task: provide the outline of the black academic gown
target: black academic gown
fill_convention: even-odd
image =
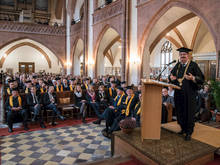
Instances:
[[[197,91],[199,88],[204,82],[204,76],[197,64],[195,62],[191,61],[187,70],[186,74],[192,73],[191,74],[196,77],[195,78],[196,83],[190,80],[183,79],[182,83],[181,90],[175,90],[174,98],[177,114],[177,119],[178,123],[181,127],[181,128],[185,133],[190,135],[193,133],[194,125],[194,118],[196,106],[196,97]],[[179,61],[175,66],[171,72],[172,75],[177,77],[177,79],[183,77],[184,73],[185,70],[187,66],[182,66]],[[176,85],[180,86],[180,84],[177,80],[171,81],[170,79],[170,82]]]

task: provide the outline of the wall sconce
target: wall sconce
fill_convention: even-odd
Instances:
[[[72,65],[70,61],[68,61],[65,63],[67,67],[71,67]]]
[[[138,57],[131,57],[130,59],[130,63],[133,64],[140,64],[141,62],[140,58]]]
[[[6,52],[5,54],[4,52],[3,57],[6,58],[7,56]]]

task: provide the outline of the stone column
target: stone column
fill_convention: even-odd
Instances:
[[[89,18],[88,20],[89,14],[88,16],[89,5],[92,3],[89,3],[89,0],[84,0],[84,10],[83,25],[83,38],[84,42],[83,53],[83,76],[87,76],[88,74],[88,22]]]
[[[138,53],[137,44],[137,10],[136,6],[137,4],[137,0],[132,0],[131,4],[130,25],[130,51],[129,68],[129,78],[128,82],[129,84],[133,84],[137,85],[140,79],[139,78],[138,74],[139,74],[138,70],[140,69],[140,65],[141,63],[140,58]]]
[[[130,1],[124,0],[123,1],[123,30],[122,43],[121,47],[122,45],[122,54],[121,71],[121,81],[127,81],[128,79],[127,74],[128,76],[128,70],[129,68],[127,59],[129,59],[129,21],[130,5]]]
[[[68,9],[68,0],[66,0],[66,5],[65,3],[66,10],[65,14],[66,12],[66,64],[65,62],[66,66],[66,72],[67,74],[71,74],[71,65],[70,50],[71,52],[70,43],[70,39],[71,35],[70,37],[71,31],[71,17],[70,12],[66,9]]]

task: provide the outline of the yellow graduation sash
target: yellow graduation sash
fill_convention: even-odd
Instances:
[[[71,84],[69,87],[71,92],[72,91],[73,91],[75,87],[74,88]]]
[[[140,106],[136,114],[139,115],[141,112],[141,106]],[[140,101],[137,105],[136,103],[135,110],[137,107],[138,105],[139,107]]]
[[[9,99],[9,104],[12,108],[13,106],[13,96],[10,96]],[[21,107],[21,101],[22,103],[21,99],[21,98],[22,97],[18,96],[19,107]]]
[[[41,87],[40,89],[41,93],[47,92],[47,88],[45,92],[44,90],[45,89]]]
[[[124,95],[124,93],[123,93],[120,98],[117,104],[118,107],[121,103],[122,98]],[[116,96],[114,100],[116,101],[118,96]]]
[[[109,88],[109,93],[111,97],[112,95],[112,90],[113,89]]]
[[[130,115],[129,114],[130,109],[130,105],[134,97],[134,94],[133,94],[130,99],[128,103],[128,95],[125,102],[125,103],[127,106],[125,112],[126,112],[126,116]]]
[[[7,91],[8,95],[12,95],[11,94],[10,88],[7,88]]]
[[[28,92],[28,88],[26,88],[25,91],[26,95]]]
[[[59,90],[59,86],[57,84],[56,87],[56,92],[61,92],[59,91],[63,92],[63,86],[61,84],[61,90]]]
[[[85,84],[86,90],[88,90],[88,86],[85,82],[84,86]]]

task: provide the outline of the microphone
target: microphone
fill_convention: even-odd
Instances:
[[[164,69],[161,71],[157,78],[157,80],[160,80],[160,78],[162,74],[167,68],[168,66],[176,62],[176,60],[173,60],[173,61],[165,65]]]
[[[176,63],[176,60],[173,60],[173,61],[165,65],[167,65],[168,66],[174,63]]]

